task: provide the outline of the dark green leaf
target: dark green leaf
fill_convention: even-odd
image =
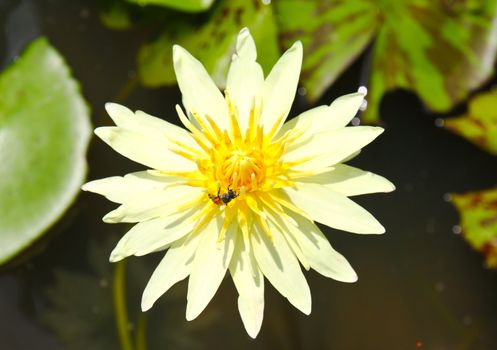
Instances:
[[[258,53],[258,60],[266,72],[276,61],[279,55],[276,30],[271,7],[258,2],[238,0],[225,0],[219,2],[208,22],[200,28],[196,28],[191,24],[183,22],[177,25],[174,33],[167,31],[156,41],[143,47],[139,55],[139,75],[144,85],[151,87],[163,85],[174,84],[176,80],[173,69],[172,56],[172,44],[178,44],[184,47],[201,61],[219,86],[224,86],[231,57],[233,53],[238,32],[245,26],[249,28],[256,42]]]
[[[112,287],[112,265],[108,263],[108,254],[111,249],[110,240],[102,242],[92,242],[88,250],[88,257],[93,270],[87,273],[63,269],[55,270],[55,282],[46,288],[44,295],[49,306],[40,316],[42,322],[56,334],[66,348],[70,350],[106,350],[119,348],[113,304]]]
[[[381,98],[385,92],[398,88],[415,91],[427,106],[435,111],[442,112],[450,110],[455,104],[463,100],[469,92],[486,80],[491,74],[496,51],[496,29],[494,19],[497,14],[497,0],[472,1],[418,0],[385,0],[381,1],[367,0],[340,1],[336,0],[282,0],[275,2],[277,8],[277,17],[281,30],[281,40],[286,47],[294,39],[303,38],[305,53],[302,79],[311,99],[317,99],[325,90],[368,44],[375,37],[372,51],[368,101],[369,106],[363,117],[370,122],[378,121],[378,109]]]
[[[0,262],[4,262],[25,248],[45,231],[60,217],[75,198],[84,179],[86,168],[85,156],[90,134],[89,111],[80,93],[78,84],[70,75],[69,70],[62,58],[49,44],[46,39],[38,39],[32,43],[19,59],[0,75],[0,254]]]
[[[117,329],[117,315],[114,303],[113,285],[117,266],[108,262],[109,255],[115,243],[115,236],[106,238],[92,239],[87,247],[78,247],[84,250],[88,261],[77,262],[91,268],[83,270],[60,268],[56,269],[54,282],[45,287],[42,300],[46,305],[40,316],[40,321],[51,330],[68,350],[106,350],[121,349]],[[186,281],[174,287],[147,313],[142,313],[140,309],[141,295],[151,274],[163,253],[158,253],[157,257],[143,257],[126,261],[124,283],[121,292],[125,295],[130,337],[135,340],[138,332],[145,337],[150,349],[199,349],[206,348],[199,337],[199,332],[216,322],[215,329],[219,329],[221,333],[225,332],[226,326],[222,327],[224,320],[217,316],[219,310],[213,312],[211,307],[203,313],[201,320],[192,324],[185,320]],[[140,329],[139,321],[145,317],[147,321],[144,329]],[[232,305],[236,310],[236,298],[231,296]],[[241,328],[239,322],[229,322]]]
[[[125,30],[131,28],[133,23],[131,19],[130,12],[126,4],[121,1],[113,1],[108,7],[108,8],[100,12],[100,18],[103,24],[109,28],[115,30]]]

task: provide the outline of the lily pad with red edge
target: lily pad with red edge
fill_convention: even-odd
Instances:
[[[494,23],[497,12],[497,0],[484,0],[480,1],[412,0],[401,1],[397,0],[279,0],[274,2],[282,47],[288,47],[294,40],[302,40],[304,48],[304,60],[301,79],[310,100],[315,101],[360,54],[371,45],[368,85],[368,107],[362,118],[367,122],[379,122],[379,105],[382,97],[386,92],[399,88],[414,91],[429,109],[438,112],[447,112],[456,104],[464,100],[472,90],[478,87],[492,75],[497,47],[497,28]]]
[[[452,201],[459,212],[463,237],[473,248],[479,251],[485,256],[487,265],[493,268],[497,268],[497,189],[490,189],[478,192],[472,192],[461,194],[452,194]]]
[[[444,121],[444,127],[461,136],[480,147],[491,154],[497,155],[497,88],[491,91],[478,94],[470,99],[467,113],[461,116],[453,118],[449,118]]]
[[[89,110],[81,94],[79,86],[62,57],[43,37],[31,43],[18,59],[0,74],[0,263],[4,263],[26,248],[45,233],[64,213],[74,200],[85,177],[87,167],[85,157],[91,133],[89,114]]]

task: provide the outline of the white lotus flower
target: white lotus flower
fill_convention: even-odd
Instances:
[[[256,61],[256,47],[248,29],[243,29],[239,35],[229,72],[224,96],[217,88],[200,62],[179,46],[174,47],[174,66],[186,113],[178,105],[176,110],[186,130],[140,111],[134,112],[120,105],[109,103],[106,108],[117,127],[99,127],[94,132],[119,153],[146,166],[149,170],[93,181],[84,185],[82,189],[103,195],[120,206],[106,215],[103,220],[108,223],[137,223],[120,241],[111,254],[110,261],[115,262],[132,255],[140,256],[153,252],[166,250],[165,256],[150,278],[143,294],[142,310],[149,310],[156,300],[173,285],[189,276],[186,318],[191,321],[202,312],[214,295],[228,269],[239,293],[238,308],[248,334],[255,338],[260,329],[263,317],[265,278],[295,307],[307,315],[311,312],[311,294],[300,265],[307,270],[311,268],[323,275],[344,282],[357,281],[356,274],[345,258],[333,249],[315,222],[337,229],[362,234],[379,234],[385,231],[382,225],[368,212],[347,197],[361,194],[392,191],[395,187],[385,178],[341,163],[356,154],[382,132],[382,128],[364,126],[346,127],[364,101],[364,91],[337,98],[331,105],[315,107],[284,124],[295,96],[302,60],[302,45],[298,41],[282,56],[265,79],[261,67]]]

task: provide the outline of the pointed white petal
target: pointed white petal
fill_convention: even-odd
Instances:
[[[238,36],[237,43],[237,52],[233,55],[227,79],[227,90],[234,105],[238,111],[239,117],[238,121],[243,134],[247,128],[250,113],[253,103],[259,99],[260,95],[260,90],[264,81],[263,71],[260,65],[255,61],[256,55],[255,43],[248,29],[244,27]]]
[[[186,319],[190,321],[194,319],[202,312],[213,297],[224,277],[231,260],[237,235],[234,234],[234,224],[229,228],[223,241],[219,242],[218,238],[222,223],[220,220],[214,219],[208,224],[204,230],[199,233],[202,237],[198,248],[195,254],[188,286],[187,300]]]
[[[176,177],[162,176],[160,177],[152,175],[145,171],[132,173],[123,177],[119,176],[110,177],[88,182],[82,186],[82,190],[99,194],[104,196],[109,200],[120,204],[130,199],[136,195],[143,192],[157,189],[161,190],[168,186],[173,182],[180,180]]]
[[[319,273],[327,277],[344,282],[353,282],[357,281],[357,275],[346,259],[339,253],[332,248],[329,242],[322,232],[314,223],[299,215],[292,215],[297,222],[298,226],[289,225],[290,229],[289,232],[298,242],[311,267]]]
[[[249,336],[255,338],[259,332],[262,324],[264,308],[264,278],[256,262],[252,252],[247,249],[243,239],[239,238],[236,243],[235,248],[229,269],[239,295],[238,302],[238,306],[242,321]]]
[[[200,150],[200,148],[188,131],[167,121],[153,116],[141,111],[136,111],[136,113],[121,105],[114,103],[106,103],[105,107],[108,113],[111,117],[118,127],[132,131],[141,134],[145,137],[155,137],[165,142],[165,139],[186,145],[193,149]],[[173,143],[169,142],[168,146],[174,145]]]
[[[285,232],[289,229],[289,225],[298,225],[293,219],[291,215],[283,216],[282,214],[276,213],[268,207],[264,207],[263,211],[271,222],[279,227],[281,232]],[[283,236],[292,251],[306,271],[310,269],[310,265],[297,242],[292,235],[284,234]]]
[[[134,161],[154,169],[163,170],[186,171],[192,171],[196,169],[196,164],[190,160],[176,154],[169,150],[168,143],[165,138],[162,139],[145,135],[126,129],[115,127],[101,127],[94,130],[95,134],[99,137],[116,151],[126,157]]]
[[[302,61],[302,43],[296,42],[291,48],[287,50],[275,65],[266,79],[262,88],[262,107],[261,122],[267,131],[271,130],[277,121],[281,118],[281,123],[283,123],[291,108],[296,92]]]
[[[311,296],[310,291],[297,259],[285,240],[282,233],[274,226],[270,225],[272,241],[259,227],[255,226],[256,228],[251,236],[252,245],[257,263],[264,275],[269,281],[282,295],[288,299],[291,304],[305,314],[310,314],[311,310]]]
[[[239,295],[237,302],[240,315],[245,328],[248,334],[251,338],[255,339],[260,331],[262,325],[264,308],[264,298],[261,299],[257,296]]]
[[[161,138],[165,137],[170,141],[183,144],[200,151],[201,149],[187,130],[183,128],[148,114],[142,111],[136,111],[132,126],[133,129],[142,131],[145,135],[154,132],[154,134]]]
[[[103,220],[108,223],[129,222],[136,222],[148,220],[155,218],[174,214],[178,212],[179,208],[183,208],[190,203],[201,203],[205,195],[202,188],[180,185],[167,187],[163,190],[152,190],[138,194],[124,203],[116,209],[104,216]]]
[[[117,126],[121,126],[126,123],[127,120],[134,117],[134,112],[132,111],[128,108],[122,105],[115,103],[106,103],[105,106],[106,111]]]
[[[128,199],[141,192],[150,190],[150,187],[148,183],[144,183],[126,180],[124,177],[118,176],[114,176],[88,182],[82,186],[82,190],[100,194],[106,197],[107,199],[116,203],[122,203]]]
[[[236,47],[236,53],[238,57],[242,57],[254,61],[257,57],[256,46],[253,38],[248,28],[246,27],[239,31],[237,38]]]
[[[359,126],[357,127],[347,127],[335,131],[329,132],[318,133],[304,143],[289,149],[282,157],[283,161],[288,162],[294,162],[306,160],[302,163],[293,167],[293,169],[302,171],[315,170],[333,165],[341,161],[368,144],[383,132],[383,129],[379,127]]]
[[[314,220],[323,224],[337,229],[355,233],[368,234],[380,234],[385,232],[384,227],[368,212],[363,208],[343,195],[336,192],[324,186],[318,184],[304,183],[298,183],[296,189],[290,188],[283,189],[295,206],[301,209],[305,212]]]
[[[390,192],[396,189],[395,187],[390,181],[383,177],[370,172],[366,171],[343,164],[336,164],[330,172],[328,172],[299,179],[297,181],[301,182],[321,184],[333,190],[346,196],[350,196],[373,193],[384,192]]]
[[[193,211],[189,211],[186,213],[165,216],[138,223],[129,230],[120,240],[110,255],[110,261],[113,262],[119,261],[131,255],[140,256],[165,248],[171,243],[183,237],[191,232],[194,228],[196,224],[195,220],[188,220]]]
[[[300,245],[293,235],[287,234],[285,234],[284,237],[286,241],[291,249],[304,269],[307,271],[309,270],[311,266],[309,261],[307,257],[303,251]],[[291,229],[292,225],[293,224],[289,223],[288,224],[284,226],[285,231],[283,232],[286,232],[286,230]]]
[[[223,129],[227,129],[229,125],[227,106],[224,98],[201,63],[195,58],[190,53],[180,46],[174,44],[173,53],[174,68],[180,90],[181,90],[185,107],[188,112],[196,112],[203,116],[208,115]]]
[[[171,286],[187,277],[190,273],[194,253],[198,246],[200,235],[191,235],[175,243],[171,246],[162,260],[153,273],[143,293],[141,305],[142,311],[146,311],[150,309],[158,298],[166,292]]]
[[[305,134],[314,134],[320,132],[326,132],[336,130],[345,127],[356,114],[364,99],[364,94],[359,92],[355,93],[344,95],[334,100],[330,106],[320,106],[306,111],[284,124],[280,131],[281,135],[287,131],[297,127],[304,127],[308,128]]]
[[[358,150],[345,158],[341,161],[341,163],[345,163],[353,159],[358,156],[361,152],[362,150],[360,149]]]

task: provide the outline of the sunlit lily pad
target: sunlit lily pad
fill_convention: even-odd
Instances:
[[[64,212],[74,199],[84,178],[86,170],[85,154],[90,135],[89,111],[80,93],[78,84],[71,76],[68,68],[62,58],[43,37],[33,42],[16,62],[4,71],[0,76],[0,253],[0,263],[5,262],[42,235]]]
[[[454,118],[446,119],[444,123],[445,127],[459,135],[469,140],[490,153],[497,155],[497,88],[491,91],[479,94],[474,97],[470,100],[467,113],[461,116]]]
[[[462,194],[452,194],[452,200],[460,215],[462,232],[465,239],[472,247],[486,256],[486,264],[490,267],[497,268],[497,189],[490,189],[479,192],[473,192]]]
[[[470,1],[394,0],[352,0],[348,1],[330,0],[280,0],[274,2],[283,47],[298,39],[303,40],[305,57],[301,79],[311,101],[317,99],[355,59],[360,54],[371,44],[368,107],[363,116],[366,121],[375,122],[379,120],[379,103],[384,93],[397,88],[403,88],[414,91],[430,109],[439,112],[446,112],[466,97],[470,91],[479,86],[492,74],[495,57],[497,28],[494,23],[497,12],[497,0]]]
[[[225,0],[218,3],[207,23],[198,29],[193,23],[183,22],[175,26],[175,30],[166,29],[162,36],[154,42],[144,46],[139,53],[138,65],[140,79],[145,86],[154,87],[176,83],[176,78],[173,70],[172,53],[172,44],[180,44],[201,61],[219,86],[224,86],[229,64],[235,47],[236,37],[241,28],[248,27],[256,42],[258,53],[258,61],[266,72],[276,61],[279,56],[276,27],[274,21],[271,6],[265,5],[259,1]]]
[[[138,4],[143,5],[156,5],[168,7],[183,11],[190,12],[198,12],[203,11],[209,9],[212,4],[215,0],[128,0],[129,2]]]

